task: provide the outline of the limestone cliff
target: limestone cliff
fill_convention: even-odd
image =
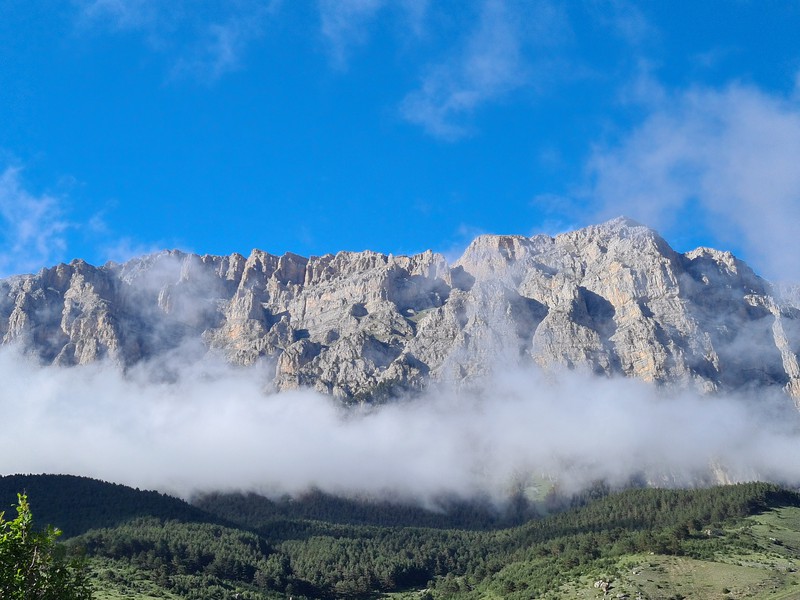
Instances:
[[[684,255],[676,252],[653,230],[622,218],[557,236],[479,236],[453,265],[432,251],[413,256],[389,256],[367,251],[306,258],[291,253],[277,257],[255,249],[250,256],[200,256],[173,251],[96,267],[79,260],[0,281],[0,333],[4,344],[16,343],[45,362],[68,366],[106,359],[127,366],[200,342],[209,351],[221,352],[232,362],[247,365],[262,359],[274,364],[274,385],[281,390],[305,385],[350,401],[380,398],[402,389],[418,389],[433,381],[469,381],[501,365],[578,368],[605,375],[620,374],[663,384],[686,384],[708,391],[779,385],[795,398],[800,397],[800,309],[777,301],[769,284],[729,253],[701,247]]]

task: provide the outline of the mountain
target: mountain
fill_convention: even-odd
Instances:
[[[79,260],[0,281],[0,332],[3,344],[16,344],[45,363],[67,366],[108,359],[124,367],[181,354],[217,352],[233,363],[248,365],[264,359],[274,366],[274,387],[279,390],[308,386],[348,401],[378,400],[400,391],[421,389],[431,382],[461,382],[477,379],[498,365],[580,369],[604,375],[624,375],[662,384],[687,385],[711,392],[778,386],[800,402],[800,309],[780,301],[768,283],[730,253],[702,247],[684,254],[675,251],[655,231],[623,217],[608,222],[552,237],[488,235],[477,237],[454,264],[430,251],[411,256],[395,256],[366,251],[306,258],[289,253],[277,257],[256,249],[248,256],[200,256],[172,250],[98,267]]]

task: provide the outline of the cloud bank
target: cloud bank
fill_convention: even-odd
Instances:
[[[515,371],[496,376],[479,391],[430,390],[425,396],[369,409],[346,410],[329,398],[306,390],[273,394],[264,389],[269,365],[245,369],[206,359],[182,368],[168,381],[154,375],[154,366],[140,366],[125,375],[109,364],[64,369],[38,366],[9,347],[0,351],[0,373],[6,383],[0,393],[0,409],[4,415],[4,434],[0,440],[0,473],[52,472],[77,474],[185,495],[208,490],[253,490],[268,494],[301,493],[311,487],[342,495],[384,495],[431,504],[444,495],[466,497],[488,494],[499,499],[530,475],[555,477],[564,491],[576,490],[600,478],[619,485],[637,478],[664,485],[694,485],[719,480],[766,479],[800,484],[800,420],[785,398],[743,398],[699,397],[686,393],[667,394],[639,381],[589,378],[574,374],[546,377],[536,371]]]

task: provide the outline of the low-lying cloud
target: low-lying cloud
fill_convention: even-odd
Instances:
[[[153,377],[152,369],[144,365],[124,374],[114,366],[96,365],[71,368],[41,367],[11,348],[0,350],[0,372],[5,383],[0,394],[0,408],[5,416],[0,448],[0,473],[71,473],[184,495],[211,490],[253,490],[270,494],[298,494],[312,487],[336,494],[388,495],[429,504],[443,495],[469,497],[488,494],[499,499],[528,475],[555,477],[563,489],[570,492],[601,478],[618,485],[639,477],[663,485],[697,485],[719,480],[763,479],[800,484],[800,418],[783,395],[746,398],[702,397],[686,392],[669,393],[638,381],[599,379],[573,373],[554,376],[531,370],[499,373],[477,391],[432,390],[423,396],[369,409],[345,409],[332,399],[310,391],[271,393],[266,388],[271,365],[240,369],[209,358],[182,369],[168,380]]]

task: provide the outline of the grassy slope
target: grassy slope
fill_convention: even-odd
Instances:
[[[604,597],[603,591],[594,587],[594,582],[601,579],[612,582],[608,597],[617,598],[622,594],[633,600],[639,597],[650,600],[676,600],[680,598],[703,600],[728,600],[748,598],[754,600],[800,600],[800,507],[782,507],[744,519],[741,523],[714,533],[726,549],[715,554],[713,560],[700,560],[685,556],[668,556],[653,554],[630,554],[619,557],[610,567],[590,569],[591,573],[578,578],[565,581],[546,596],[555,599],[595,599]],[[480,598],[500,598],[504,596],[489,589],[479,594]]]
[[[92,579],[95,590],[95,600],[181,600],[181,597],[172,594],[154,582],[148,573],[131,568],[122,566],[112,561],[95,558],[91,560]]]

